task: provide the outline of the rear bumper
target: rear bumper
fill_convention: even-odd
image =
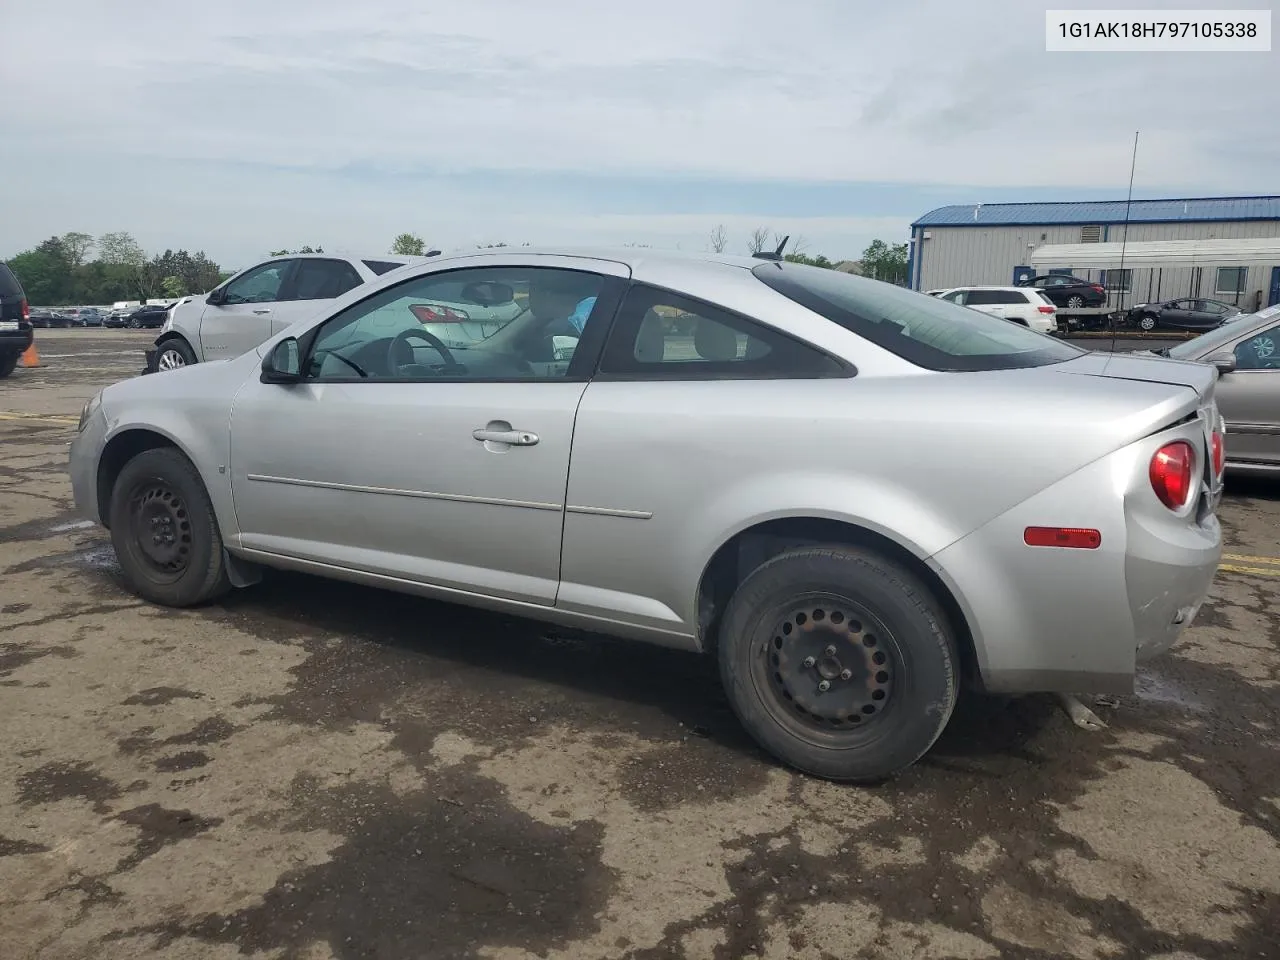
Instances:
[[[970,628],[982,687],[993,692],[1131,693],[1137,664],[1166,653],[1193,619],[1207,595],[1221,556],[1221,529],[1212,511],[1199,520],[1176,516],[1154,500],[1143,468],[1151,456],[1146,440],[1102,459],[1053,486],[935,555],[929,562],[953,591]],[[1097,528],[1103,537],[1097,550],[1025,546],[1022,535],[1028,525]]]
[[[20,353],[26,350],[33,341],[33,331],[30,329],[20,330],[14,331],[6,331],[0,332],[0,352],[6,353],[15,352]]]

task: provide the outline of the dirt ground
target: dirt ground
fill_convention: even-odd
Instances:
[[[98,387],[139,370],[149,332],[39,331],[42,365],[0,382],[0,958],[268,957],[273,958],[720,958],[1280,958],[1280,485],[1232,483],[1222,511],[1231,551],[1206,607],[1175,653],[1141,676],[1136,694],[1097,708],[1110,728],[1082,732],[1049,700],[966,699],[934,752],[899,780],[873,790],[835,786],[782,770],[752,746],[734,721],[707,661],[653,647],[549,638],[537,624],[300,576],[279,576],[202,611],[172,612],[142,603],[121,588],[108,539],[72,513],[64,461],[80,406]]]

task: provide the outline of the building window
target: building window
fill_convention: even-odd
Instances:
[[[1131,292],[1132,270],[1127,268],[1122,270],[1118,269],[1105,271],[1105,289],[1109,292],[1125,294]]]
[[[1247,267],[1219,267],[1217,271],[1215,289],[1216,294],[1220,296],[1238,296],[1244,293],[1247,281]]]

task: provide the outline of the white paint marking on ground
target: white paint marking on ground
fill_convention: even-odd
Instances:
[[[41,353],[41,359],[65,359],[83,357],[112,356],[141,356],[145,355],[145,350],[124,350],[122,351],[89,351],[63,354]]]
[[[57,533],[86,528],[95,526],[94,522],[87,520],[72,522],[57,525],[49,528],[50,532]]]

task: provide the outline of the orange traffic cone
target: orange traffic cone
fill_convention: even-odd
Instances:
[[[25,368],[33,368],[41,366],[34,338],[30,345],[20,356],[19,365]]]

